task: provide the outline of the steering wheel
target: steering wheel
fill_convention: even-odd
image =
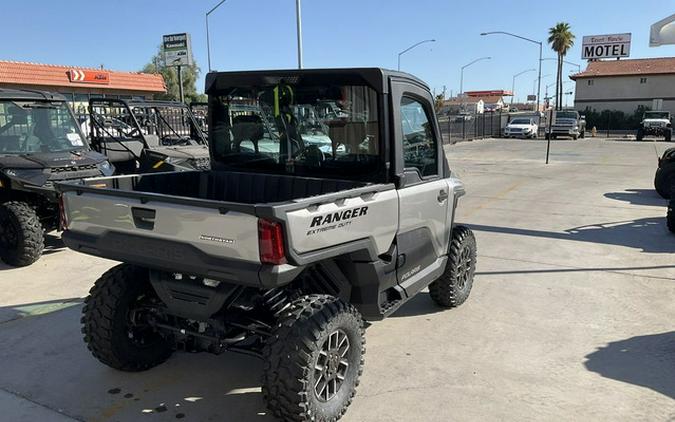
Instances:
[[[306,163],[315,167],[320,167],[322,162],[326,161],[326,157],[323,151],[322,151],[315,145],[307,145],[298,152],[296,156],[298,159],[303,161]]]

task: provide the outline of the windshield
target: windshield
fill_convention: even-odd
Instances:
[[[23,154],[57,152],[71,151],[85,148],[85,144],[75,121],[65,102],[29,101],[18,101],[2,100],[0,104],[0,154]]]
[[[669,113],[667,112],[646,112],[644,118],[647,119],[669,119],[670,117]]]
[[[376,91],[366,86],[350,85],[294,85],[283,82],[275,85],[255,87],[233,87],[225,90],[225,95],[210,95],[210,113],[212,113],[210,137],[214,158],[220,164],[232,169],[281,174],[290,174],[349,179],[366,179],[384,168],[379,145],[379,126]]]
[[[513,119],[510,123],[510,124],[517,125],[527,125],[531,124],[531,121],[528,119]]]
[[[556,119],[577,119],[577,113],[573,111],[569,112],[570,111],[560,111],[556,112]]]

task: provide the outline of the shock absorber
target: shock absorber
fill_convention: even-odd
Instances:
[[[281,288],[273,288],[263,293],[262,297],[263,301],[264,308],[268,310],[276,318],[290,303],[289,293],[287,289]]]

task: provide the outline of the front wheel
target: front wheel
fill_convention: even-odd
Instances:
[[[638,141],[642,141],[644,137],[644,131],[640,127],[637,131],[636,136],[636,140]]]
[[[354,395],[362,372],[365,343],[362,318],[355,308],[339,299],[326,295],[308,295],[295,300],[285,312],[267,343],[263,353],[265,364],[262,391],[269,408],[277,418],[287,421],[336,421],[344,414]]]
[[[31,265],[39,259],[42,254],[44,247],[44,234],[42,225],[36,212],[31,206],[24,202],[15,201],[11,201],[0,204],[0,259],[10,265],[20,267]]]
[[[127,264],[121,264],[105,272],[96,282],[85,301],[82,318],[84,340],[92,354],[101,362],[115,369],[132,372],[141,371],[157,366],[167,360],[173,352],[172,344],[147,323],[147,314],[157,307],[160,303],[149,280],[148,270]]]
[[[665,141],[667,142],[671,142],[672,136],[672,132],[671,130],[667,130],[665,133]]]
[[[469,296],[472,287],[476,266],[477,250],[475,238],[472,231],[468,227],[462,226],[456,226],[453,231],[448,258],[445,270],[441,277],[429,285],[429,293],[434,302],[440,306],[449,308],[456,307],[464,303]]]

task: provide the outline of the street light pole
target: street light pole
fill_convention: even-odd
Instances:
[[[302,26],[301,21],[302,23],[301,14],[301,0],[296,0],[296,17],[297,35],[297,39],[298,69],[303,69],[303,58],[302,37]]]
[[[460,76],[460,90],[459,95],[463,94],[463,75],[464,69],[472,65],[477,62],[484,60],[488,60],[492,58],[489,56],[485,56],[487,57],[480,57],[461,67]]]
[[[514,100],[515,82],[516,78],[521,75],[529,72],[537,70],[535,69],[528,69],[514,75],[512,81],[511,100],[511,105],[513,105]]]
[[[422,44],[427,43],[434,42],[437,40],[433,39],[427,39],[429,40],[424,40],[417,43],[398,53],[398,63],[397,70],[400,71],[400,62],[402,54],[403,54]]]
[[[541,78],[542,54],[543,43],[540,41],[538,41],[521,36],[507,32],[501,31],[492,31],[490,32],[484,32],[479,35],[483,36],[497,34],[505,35],[521,39],[539,45],[539,51],[538,74],[538,83],[537,94],[536,111],[539,111],[540,98]]]
[[[210,46],[209,22],[209,15],[213,12],[220,6],[228,0],[221,0],[219,3],[208,11],[205,16],[206,25],[207,45],[207,49],[208,67],[209,73],[212,69],[211,65]]]

